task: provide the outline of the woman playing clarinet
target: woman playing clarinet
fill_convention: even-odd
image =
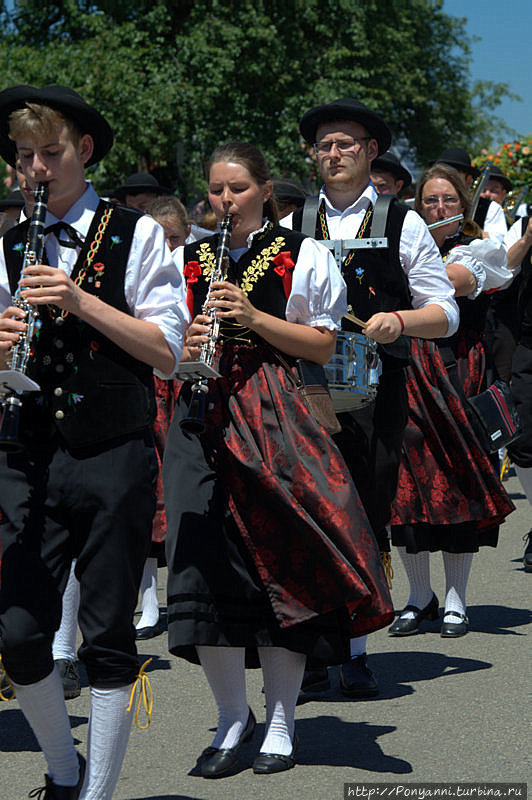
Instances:
[[[246,700],[245,667],[262,667],[266,701],[265,735],[253,764],[254,773],[274,773],[293,767],[296,744],[294,714],[307,654],[326,664],[341,664],[349,658],[349,637],[381,628],[392,620],[391,603],[373,534],[340,453],[323,427],[312,417],[297,389],[290,370],[297,358],[325,364],[333,353],[336,330],[345,307],[345,285],[329,252],[311,239],[278,226],[268,164],[254,145],[236,142],[215,149],[208,166],[209,200],[219,221],[231,214],[232,227],[226,280],[209,283],[216,260],[217,234],[179,249],[177,256],[187,281],[187,300],[193,321],[187,332],[184,358],[195,362],[212,329],[209,309],[216,308],[221,330],[216,345],[218,379],[209,380],[203,433],[194,436],[180,425],[189,412],[190,384],[183,384],[168,437],[163,470],[168,526],[167,533],[169,649],[174,655],[202,665],[218,706],[218,726],[214,739],[201,756],[201,775],[217,779],[234,771],[240,745],[253,737],[255,717]]]

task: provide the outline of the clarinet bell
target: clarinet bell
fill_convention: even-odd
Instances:
[[[195,435],[199,435],[205,432],[206,428],[205,415],[206,417],[206,406],[208,387],[201,384],[196,384],[193,388],[190,402],[187,414],[179,423],[181,430],[186,433]]]
[[[19,439],[19,431],[20,411],[22,404],[21,400],[13,395],[9,395],[4,402],[2,420],[0,426],[0,452],[14,453],[19,452],[24,448]]]

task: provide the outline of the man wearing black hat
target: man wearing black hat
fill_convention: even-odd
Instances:
[[[481,196],[474,216],[474,220],[492,240],[500,245],[503,241],[507,228],[504,213],[499,203]],[[480,176],[480,172],[471,162],[471,158],[465,149],[458,147],[452,147],[444,150],[436,160],[429,164],[446,163],[455,168],[459,172],[468,188],[472,186],[474,179]]]
[[[40,308],[38,334],[32,338],[27,374],[41,389],[23,396],[19,434],[22,451],[0,454],[1,555],[0,635],[3,666],[15,686],[17,699],[41,746],[49,766],[43,796],[49,800],[112,797],[129,738],[131,712],[125,712],[138,669],[133,618],[144,561],[148,551],[154,504],[155,461],[151,433],[153,413],[153,367],[170,374],[180,356],[187,315],[181,281],[165,244],[163,231],[151,218],[99,199],[84,177],[84,168],[102,159],[113,144],[113,133],[106,120],[70,88],[17,86],[0,92],[0,155],[13,166],[17,155],[31,188],[47,182],[49,193],[45,224],[45,264],[28,265],[21,276],[29,220],[7,232],[0,248],[0,367],[9,367],[11,346],[26,332],[25,314],[11,299],[18,288],[29,304]],[[85,665],[91,689],[87,775],[84,782],[72,737],[60,678],[52,659],[52,640],[61,616],[61,598],[74,557],[81,595],[79,622],[84,639],[78,655]]]
[[[172,191],[169,188],[162,186],[154,176],[148,173],[135,173],[127,178],[124,184],[114,189],[112,196],[117,198],[128,207],[144,212],[154,199],[162,195],[171,195]]]
[[[408,412],[404,370],[409,358],[409,336],[450,336],[458,326],[458,313],[453,288],[448,279],[434,241],[421,218],[393,198],[382,199],[376,207],[378,194],[370,180],[371,162],[386,152],[391,144],[391,132],[381,117],[353,98],[345,98],[312,109],[301,118],[300,131],[306,142],[314,147],[323,184],[311,215],[300,209],[282,222],[289,227],[301,229],[318,239],[344,240],[368,237],[375,217],[380,217],[384,207],[382,223],[386,247],[352,248],[339,265],[347,285],[348,301],[355,315],[367,321],[363,333],[378,342],[382,368],[375,402],[355,411],[339,414],[343,429],[335,438],[350,471],[375,533],[381,541],[381,549],[388,549],[385,527],[389,522],[397,482],[402,440]],[[366,642],[363,638],[351,641],[351,661],[341,669],[341,690],[348,697],[363,697],[378,694],[377,685],[365,662]],[[358,330],[351,322],[345,321],[345,330]],[[312,681],[310,673],[303,685],[304,690]]]
[[[391,194],[399,196],[402,189],[409,186],[412,181],[412,177],[410,173],[393,153],[387,152],[373,160],[371,166],[371,179],[376,189],[379,194]]]
[[[481,197],[497,203],[502,207],[508,193],[512,188],[512,184],[509,179],[497,165],[493,164],[490,169],[488,181],[485,188],[481,194]]]

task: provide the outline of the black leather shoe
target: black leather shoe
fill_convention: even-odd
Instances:
[[[289,770],[295,766],[295,754],[298,743],[297,736],[294,736],[292,751],[290,755],[264,753],[260,752],[253,762],[253,772],[256,774],[271,774]]]
[[[343,665],[340,670],[340,688],[341,692],[345,697],[356,698],[369,698],[377,695],[379,691],[378,686],[373,674],[366,664],[366,653],[351,659],[351,661]]]
[[[36,800],[77,800],[81,792],[85,774],[86,763],[84,758],[78,752],[79,770],[79,778],[76,786],[69,787],[56,785],[46,773],[45,778],[45,786],[31,791],[28,795],[29,798],[36,798]]]
[[[162,633],[162,628],[160,618],[155,625],[151,626],[144,627],[136,630],[136,640],[147,640],[156,637]]]
[[[523,557],[523,563],[525,571],[532,572],[532,529],[523,538],[524,541],[528,540]]]
[[[391,635],[402,636],[412,635],[418,633],[419,624],[423,619],[436,620],[439,616],[439,605],[437,597],[434,593],[431,601],[421,610],[413,605],[407,605],[395,621],[388,630]],[[408,611],[414,612],[414,617],[403,619],[401,615]]]
[[[469,620],[466,615],[460,613],[450,612],[444,616],[440,634],[442,638],[455,638],[463,636],[467,633]],[[458,617],[462,621],[458,622],[445,621],[445,618],[452,615],[454,618]]]
[[[203,754],[203,759],[201,763],[200,770],[202,777],[211,779],[223,777],[230,773],[238,761],[238,750],[243,743],[248,741],[252,738],[256,724],[255,716],[250,708],[246,726],[239,739],[236,745],[231,748],[223,748],[219,749],[210,747],[205,750]]]
[[[76,662],[68,659],[57,659],[55,662],[57,668],[62,682],[65,700],[73,699],[81,695],[81,688],[78,668]]]

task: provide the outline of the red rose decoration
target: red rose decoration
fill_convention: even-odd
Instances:
[[[184,274],[187,280],[187,284],[186,303],[191,317],[193,317],[194,298],[192,288],[193,284],[197,283],[199,277],[202,273],[202,269],[200,263],[194,260],[191,260],[186,263],[184,267]]]
[[[292,284],[292,271],[296,264],[292,260],[290,251],[282,251],[273,259],[273,263],[276,265],[274,269],[275,273],[281,277],[286,298],[288,298],[291,292]]]

